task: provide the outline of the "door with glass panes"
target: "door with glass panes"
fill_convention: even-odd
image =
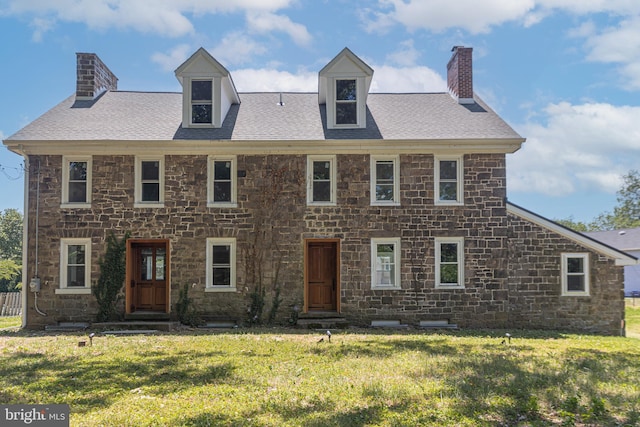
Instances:
[[[130,261],[129,280],[128,304],[129,308],[128,312],[143,311],[149,311],[166,312],[168,300],[168,242],[164,241],[153,242],[147,241],[132,243],[128,252]]]

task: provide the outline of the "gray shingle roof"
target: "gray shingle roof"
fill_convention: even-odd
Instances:
[[[452,139],[521,139],[519,135],[481,100],[470,106],[459,105],[448,93],[394,94],[369,93],[367,104],[367,129],[326,129],[325,105],[318,105],[318,93],[283,93],[284,106],[278,105],[280,93],[240,93],[241,104],[232,106],[221,129],[190,129],[181,127],[182,109],[182,93],[172,93],[110,91],[94,101],[77,101],[71,96],[7,139],[7,141],[120,140],[128,141],[139,140],[289,140],[362,139],[404,140],[423,139],[443,140]]]

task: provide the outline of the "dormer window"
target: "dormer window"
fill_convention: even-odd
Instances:
[[[176,69],[175,73],[183,88],[183,99],[182,128],[221,128],[232,105],[240,103],[240,99],[232,80],[229,72],[204,49],[200,48],[186,61]]]
[[[367,109],[366,105],[368,92],[372,81],[373,70],[348,49],[345,48],[319,72],[319,105],[326,105],[326,121],[325,125],[327,129],[361,129],[367,127]]]
[[[335,119],[336,125],[357,125],[357,87],[355,79],[336,79],[336,94]]]
[[[191,124],[212,124],[213,114],[213,104],[212,106],[213,95],[212,88],[213,90],[212,80],[191,80]]]

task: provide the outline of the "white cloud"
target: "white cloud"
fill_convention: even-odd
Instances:
[[[194,32],[194,28],[188,16],[236,12],[261,12],[268,13],[288,7],[294,0],[272,0],[268,1],[258,0],[183,0],[179,1],[165,0],[9,0],[0,11],[2,15],[20,15],[32,16],[32,25],[34,29],[34,39],[40,39],[45,31],[50,30],[57,21],[83,23],[92,29],[102,30],[112,28],[129,29],[145,33],[152,33],[172,37],[184,36]],[[303,31],[296,24],[289,22],[287,31],[293,36],[297,36],[299,41],[304,39]]]
[[[392,53],[387,56],[387,61],[403,66],[411,66],[415,64],[421,53],[416,49],[415,49],[413,40],[409,39],[411,40],[406,40],[400,43],[400,47]]]
[[[280,71],[272,69],[239,69],[231,72],[238,92],[275,92],[279,91],[288,92],[316,92],[318,83],[317,72],[298,72],[294,74],[286,71]]]
[[[426,29],[436,32],[440,32],[451,27],[461,27],[474,34],[490,32],[491,27],[513,20],[523,20],[535,6],[535,0],[514,1],[510,0],[485,0],[481,2],[474,0],[432,0],[428,1],[414,0],[380,0],[381,11],[369,11],[370,19],[365,18],[365,25],[368,30],[382,31],[388,28],[393,21],[405,26],[411,31],[418,29]]]
[[[219,44],[209,51],[219,62],[226,66],[242,64],[250,61],[257,55],[262,55],[268,52],[267,47],[263,44],[258,42],[247,35],[238,31],[226,35]]]
[[[409,93],[410,92],[447,92],[447,83],[442,76],[428,67],[421,66],[405,67],[395,67],[386,65],[374,66],[374,75],[371,87],[371,92]]]
[[[152,54],[151,59],[154,62],[159,64],[164,71],[173,71],[185,61],[193,52],[193,50],[189,44],[182,44],[175,47],[168,53],[163,53],[159,52]]]
[[[308,46],[312,39],[305,26],[291,21],[288,17],[268,12],[251,12],[247,14],[247,23],[250,31],[259,33],[280,32],[288,34],[295,43],[300,46]]]
[[[640,161],[640,129],[636,126],[640,121],[640,107],[622,106],[600,103],[591,103],[575,105],[564,102],[557,104],[550,104],[544,111],[545,123],[529,123],[522,126],[517,130],[528,139],[520,151],[508,157],[509,188],[514,191],[539,193],[558,196],[566,195],[576,191],[592,189],[613,193],[620,187],[620,176],[632,169],[637,169],[637,165]]]

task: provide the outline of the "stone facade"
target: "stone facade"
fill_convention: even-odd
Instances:
[[[98,261],[105,248],[105,235],[110,230],[121,236],[128,231],[134,239],[168,239],[171,243],[171,297],[172,311],[180,288],[188,283],[198,312],[207,317],[224,317],[245,320],[249,294],[254,284],[250,278],[256,249],[267,253],[261,275],[268,289],[278,284],[284,298],[278,317],[282,322],[289,317],[294,306],[302,307],[304,296],[304,240],[314,238],[340,239],[340,312],[354,323],[364,324],[376,319],[397,318],[414,324],[420,320],[449,320],[463,327],[501,327],[507,323],[507,223],[505,201],[505,159],[503,154],[464,155],[464,206],[438,206],[434,204],[434,157],[430,155],[400,155],[400,206],[370,206],[369,155],[337,155],[337,206],[312,207],[306,205],[306,155],[237,156],[238,170],[247,171],[238,181],[238,208],[208,208],[206,200],[207,156],[165,155],[165,202],[162,208],[134,208],[134,156],[93,156],[93,186],[91,209],[60,208],[62,165],[62,156],[32,157],[31,163],[40,165],[39,242],[39,274],[43,283],[38,303],[40,309],[48,314],[46,318],[29,313],[31,325],[63,321],[93,321],[97,309],[93,295],[57,295],[54,290],[59,286],[60,238],[92,238],[92,283],[99,277]],[[237,241],[237,293],[205,293],[205,242],[207,237],[235,237]],[[401,237],[401,290],[371,290],[371,239],[380,237]],[[434,238],[445,237],[464,237],[465,289],[435,290],[435,263]],[[30,173],[30,228],[35,229],[36,167]],[[28,273],[30,278],[35,272],[31,261]],[[35,236],[32,232],[30,245],[35,248]],[[277,254],[265,249],[277,247]],[[277,266],[277,283],[273,283]]]
[[[615,261],[576,243],[559,234],[532,223],[516,215],[509,215],[509,324],[517,328],[578,330],[610,335],[619,335],[623,327],[624,313],[623,267],[615,265]],[[589,253],[590,292],[588,296],[563,296],[561,292],[561,253],[584,253]]]

